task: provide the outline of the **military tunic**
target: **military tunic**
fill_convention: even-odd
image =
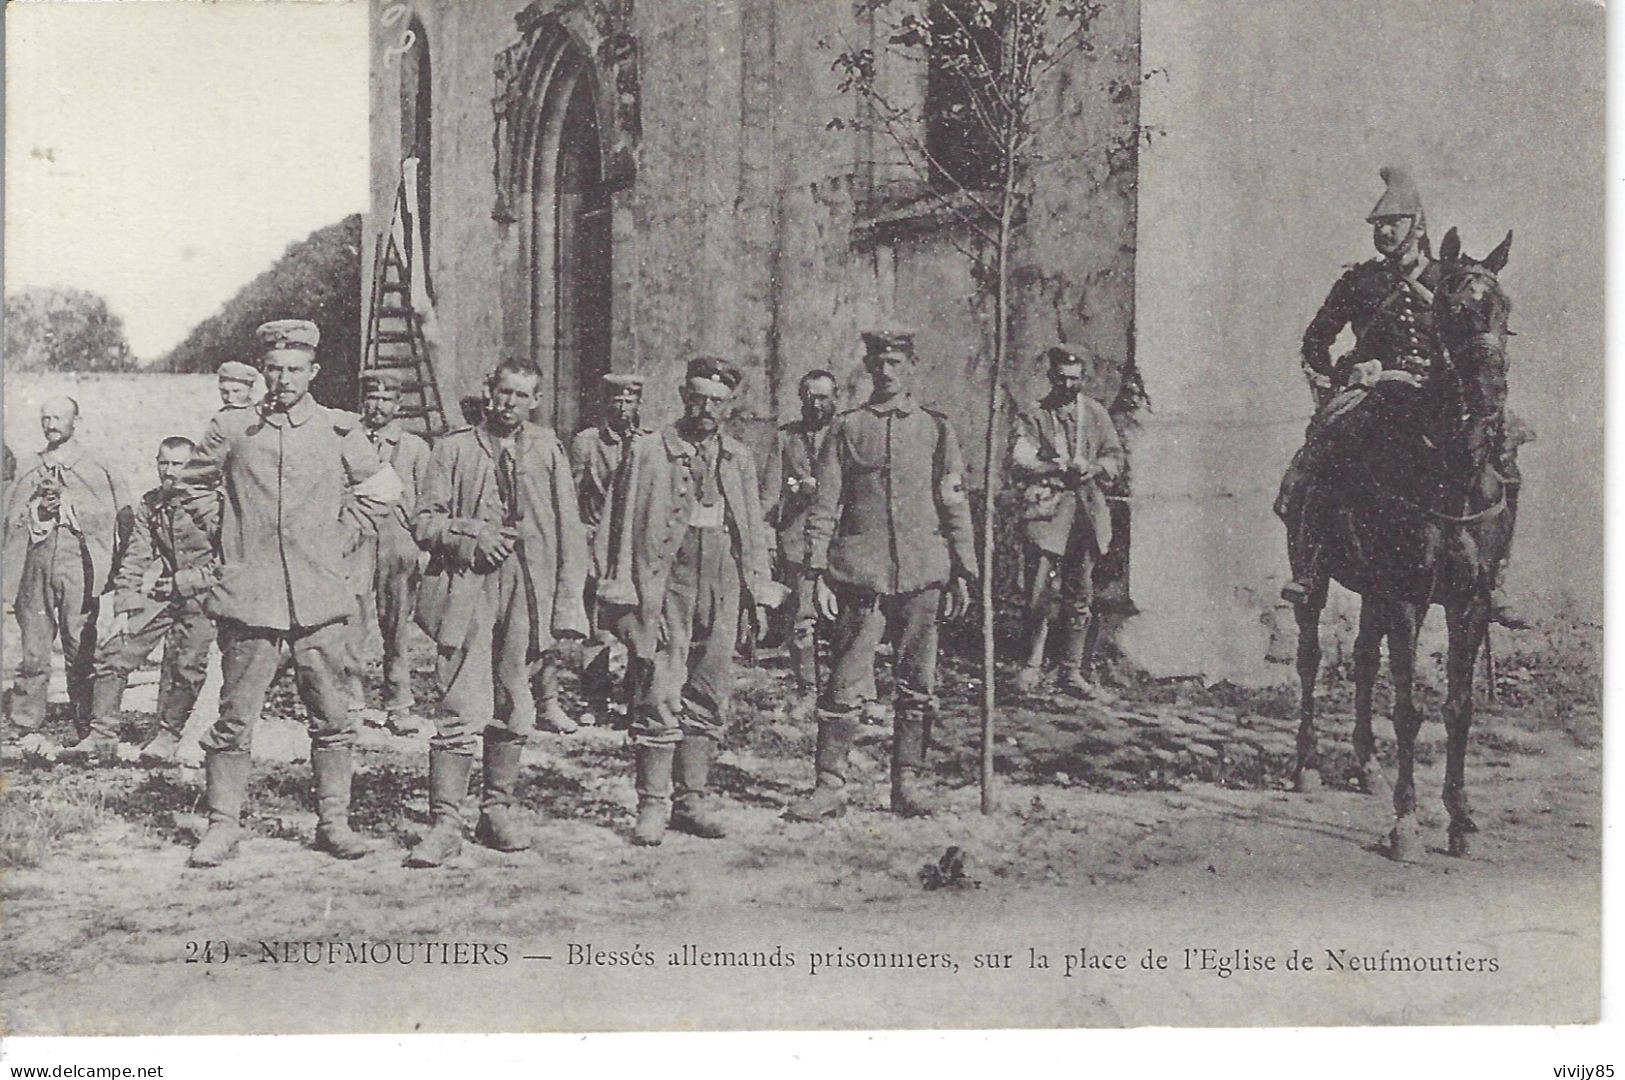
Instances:
[[[1433,373],[1444,354],[1431,303],[1406,281],[1387,259],[1374,259],[1352,266],[1338,279],[1305,332],[1301,348],[1304,361],[1316,373],[1331,379],[1337,387],[1347,382],[1350,368],[1356,363],[1378,359],[1386,370],[1400,370],[1424,378]],[[1334,362],[1329,351],[1344,327],[1351,327],[1357,339],[1353,352]],[[1439,286],[1442,271],[1438,262],[1430,262],[1418,276],[1419,283],[1430,292]]]
[[[402,493],[398,504],[378,520],[370,585],[361,595],[363,611],[355,626],[357,654],[352,691],[358,704],[361,699],[359,655],[365,625],[376,620],[382,642],[386,710],[407,709],[413,704],[410,663],[406,647],[416,589],[420,578],[420,551],[410,528],[429,465],[430,447],[423,439],[405,428],[394,419],[376,429],[362,428],[382,460],[391,466],[401,481]]]

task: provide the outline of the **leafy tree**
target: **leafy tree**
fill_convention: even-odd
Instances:
[[[1031,194],[1034,170],[1047,159],[1046,133],[1072,120],[1047,112],[1057,102],[1060,79],[1080,93],[1080,60],[1101,48],[1095,26],[1106,4],[1084,0],[856,0],[853,12],[880,48],[848,48],[833,60],[839,90],[860,103],[857,118],[834,118],[828,127],[880,135],[937,205],[939,217],[953,226],[943,235],[972,261],[974,276],[993,307],[992,361],[988,385],[980,519],[980,596],[982,649],[981,754],[982,811],[992,812],[995,647],[993,558],[1002,375],[1010,347],[1013,253]],[[1109,175],[1117,166],[1134,164],[1138,150],[1154,133],[1135,122],[1108,130],[1087,150]],[[905,99],[885,69],[894,64],[923,65],[925,93],[922,100]],[[1134,72],[1093,89],[1117,104],[1133,101],[1143,81],[1161,72]]]
[[[86,371],[126,371],[137,366],[126,339],[123,323],[101,296],[78,288],[54,287],[29,287],[4,298],[4,344],[6,368],[13,370]]]
[[[322,338],[318,359],[323,367],[312,392],[325,404],[350,408],[356,401],[356,379],[361,353],[360,272],[361,216],[352,214],[339,222],[318,230],[304,240],[291,244],[276,263],[252,280],[157,363],[161,369],[177,372],[212,372],[228,360],[250,360],[258,349],[254,331],[263,322],[286,318],[303,318],[317,322]]]

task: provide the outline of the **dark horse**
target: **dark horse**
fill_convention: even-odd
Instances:
[[[1482,262],[1464,256],[1454,228],[1441,243],[1442,275],[1432,303],[1449,362],[1420,386],[1399,380],[1378,382],[1339,426],[1337,448],[1323,477],[1333,508],[1326,564],[1332,577],[1363,598],[1353,660],[1356,681],[1354,748],[1368,791],[1385,787],[1375,756],[1370,714],[1382,640],[1388,641],[1398,759],[1390,853],[1396,860],[1413,857],[1419,842],[1415,812],[1414,749],[1421,718],[1412,698],[1418,635],[1426,614],[1434,603],[1445,607],[1448,632],[1448,692],[1444,710],[1448,747],[1443,799],[1449,815],[1448,851],[1465,856],[1473,825],[1463,775],[1473,707],[1473,673],[1490,619],[1490,593],[1497,568],[1510,550],[1516,494],[1497,468],[1505,404],[1509,301],[1496,278],[1509,254],[1512,233]],[[1315,743],[1314,694],[1320,659],[1319,627],[1325,589],[1297,609],[1299,632],[1297,667],[1302,687],[1296,782],[1300,790],[1318,785],[1319,759]]]

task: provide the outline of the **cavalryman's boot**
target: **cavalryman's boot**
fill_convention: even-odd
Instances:
[[[475,831],[476,842],[499,851],[512,852],[527,850],[532,844],[518,826],[512,815],[515,788],[519,774],[523,741],[510,738],[498,738],[488,731],[484,740],[482,805],[480,818]]]
[[[440,866],[460,852],[462,845],[462,809],[467,793],[474,760],[470,754],[431,749],[429,760],[429,801],[432,823],[430,828],[408,854],[404,865],[419,868]]]
[[[195,867],[215,867],[234,855],[244,832],[240,820],[251,764],[250,752],[243,750],[207,752],[205,760],[206,798],[210,823],[204,835],[188,856],[188,865]]]
[[[814,791],[790,805],[784,814],[787,819],[797,821],[815,821],[844,814],[847,803],[846,780],[849,753],[857,732],[858,723],[850,713],[820,710],[815,755],[816,781]]]
[[[670,820],[675,749],[672,745],[654,745],[638,744],[635,748],[636,786],[638,797],[638,815],[632,838],[633,843],[640,846],[656,846],[661,843]]]
[[[535,683],[538,720],[544,730],[562,734],[572,734],[578,730],[578,724],[565,711],[560,700],[559,659],[556,653],[550,651],[544,654],[540,663]]]
[[[349,821],[352,769],[352,752],[349,746],[312,748],[311,756],[318,817],[315,847],[341,859],[357,859],[369,853],[372,846],[350,828]]]
[[[896,712],[894,723],[891,769],[891,810],[900,816],[913,817],[931,816],[935,809],[934,803],[922,792],[920,777],[925,755],[926,719],[924,714],[913,708]]]
[[[702,838],[720,838],[726,835],[726,829],[713,812],[707,792],[709,774],[717,746],[716,740],[708,736],[685,732],[683,740],[677,746],[674,757],[675,798],[670,827]]]
[[[1103,702],[1114,700],[1115,696],[1095,681],[1091,669],[1089,633],[1093,617],[1086,614],[1073,618],[1069,625],[1064,665],[1060,677],[1061,686],[1086,700]]]

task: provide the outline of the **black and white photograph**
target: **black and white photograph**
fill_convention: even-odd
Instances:
[[[0,1034],[11,1037],[1595,1025],[1604,1015],[1605,10],[1590,0],[229,0],[27,2],[5,5],[3,726],[0,730]]]

